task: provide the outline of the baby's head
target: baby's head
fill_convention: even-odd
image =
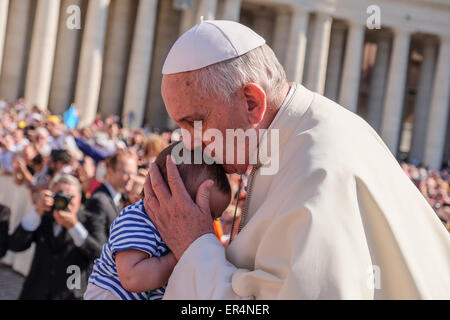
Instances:
[[[191,154],[191,164],[185,164],[183,163],[176,166],[187,191],[195,203],[198,188],[203,182],[209,179],[214,181],[210,196],[210,208],[213,219],[219,218],[228,206],[231,199],[231,190],[229,182],[225,172],[222,166],[218,164],[213,164],[209,165],[205,163],[199,164],[194,164],[193,151]],[[160,152],[155,161],[165,182],[167,182],[166,157],[171,154],[173,147],[182,142],[178,142],[170,145]],[[185,148],[184,147],[181,152],[191,152]]]

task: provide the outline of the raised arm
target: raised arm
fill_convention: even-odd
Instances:
[[[77,146],[83,153],[84,154],[92,158],[97,163],[103,161],[111,154],[108,152],[100,149],[90,145],[90,144],[86,142],[83,138],[79,137],[75,137],[74,139]]]
[[[20,252],[25,250],[29,248],[35,239],[35,234],[39,228],[41,224],[42,218],[45,212],[50,211],[53,205],[53,201],[52,192],[49,190],[42,190],[39,195],[39,198],[36,205],[35,209],[31,212],[24,216],[21,222],[14,231],[8,238],[8,247],[10,251]]]
[[[193,234],[193,230],[201,230],[199,226],[191,228],[193,221],[202,225],[201,212],[192,210],[189,205],[177,207],[177,186],[168,178],[171,192],[170,201],[165,200],[158,189],[166,186],[157,180],[159,176],[151,170],[151,181],[147,181],[145,192],[146,198],[150,194],[154,199],[148,199],[151,206],[157,206],[158,214],[157,228],[169,247],[182,248],[178,253],[180,257],[166,288],[164,299],[356,299],[372,299],[375,291],[367,284],[368,278],[367,271],[372,264],[359,213],[359,207],[355,205],[353,194],[355,186],[353,177],[343,170],[338,173],[317,169],[310,172],[289,172],[279,177],[271,186],[272,193],[262,203],[225,253],[225,249],[211,232]],[[160,201],[156,204],[152,191]],[[337,196],[334,191],[340,189],[341,193]]]
[[[151,257],[145,252],[139,250],[131,249],[132,250],[117,251],[115,260],[120,281],[126,290],[133,292],[144,292],[153,290],[163,286],[167,283],[170,276],[176,263],[176,259],[173,253],[160,257]]]

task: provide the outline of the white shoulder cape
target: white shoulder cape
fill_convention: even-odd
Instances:
[[[404,173],[396,160],[378,135],[363,119],[335,103],[298,85],[292,99],[273,125],[271,130],[278,129],[280,137],[279,170],[275,175],[262,175],[260,168],[255,175],[251,201],[244,227],[226,251],[213,234],[207,234],[197,239],[185,252],[176,266],[166,289],[165,299],[240,299],[245,298],[268,299],[450,299],[450,235],[419,191]]]

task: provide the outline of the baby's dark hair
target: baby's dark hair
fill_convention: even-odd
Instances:
[[[210,179],[214,181],[214,185],[221,191],[231,196],[231,188],[225,171],[221,165],[216,163],[210,164],[203,162],[200,164],[194,164],[194,152],[190,151],[183,147],[179,155],[183,157],[183,152],[188,152],[191,160],[191,164],[180,163],[177,167],[182,180],[191,198],[195,201],[196,193],[198,188],[203,181],[198,179],[202,174],[206,174],[206,179]],[[175,146],[183,142],[176,142],[163,149],[157,157],[155,162],[165,182],[168,183],[167,179],[166,158],[172,151]]]

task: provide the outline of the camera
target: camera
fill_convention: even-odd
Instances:
[[[63,192],[59,192],[53,196],[54,200],[54,204],[52,210],[60,210],[65,211],[67,208],[69,204],[72,199],[72,196],[68,195]]]

